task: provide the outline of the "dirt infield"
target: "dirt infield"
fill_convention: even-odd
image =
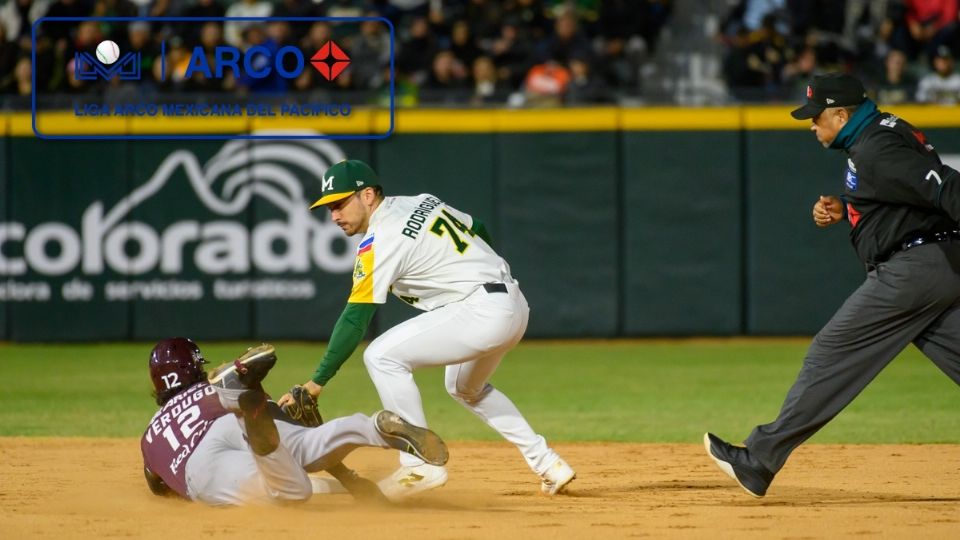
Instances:
[[[568,495],[551,499],[538,495],[536,478],[527,470],[516,450],[504,443],[453,443],[448,486],[398,507],[380,508],[358,505],[345,495],[318,495],[306,504],[289,507],[257,507],[218,509],[151,495],[142,479],[138,442],[132,439],[62,439],[0,438],[0,537],[69,540],[112,538],[372,538],[456,539],[686,537],[815,538],[859,535],[904,538],[956,538],[960,533],[960,447],[955,445],[871,446],[808,445],[798,450],[764,499],[752,499],[726,479],[705,456],[700,445],[610,444],[561,444],[556,446],[579,472]],[[349,457],[347,463],[373,478],[387,474],[395,465],[395,454],[365,449]]]

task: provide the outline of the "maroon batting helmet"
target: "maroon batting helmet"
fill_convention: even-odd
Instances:
[[[178,337],[163,340],[157,343],[151,353],[149,361],[150,375],[158,401],[166,401],[170,397],[187,388],[197,382],[206,378],[206,374],[203,368],[205,361],[199,348],[193,341],[187,338]]]

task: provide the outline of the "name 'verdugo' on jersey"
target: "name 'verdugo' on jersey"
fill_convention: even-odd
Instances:
[[[359,246],[353,276],[353,288],[348,302],[385,304],[389,292],[416,308],[428,311],[465,298],[485,283],[512,281],[509,266],[482,238],[471,230],[474,218],[445,204],[432,194],[423,194],[416,196],[386,197],[371,216],[368,229]]]

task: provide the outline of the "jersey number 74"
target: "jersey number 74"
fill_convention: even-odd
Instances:
[[[474,237],[477,234],[445,209],[441,210],[442,215],[437,217],[431,226],[430,231],[439,237],[443,237],[445,233],[448,234],[458,253],[463,254],[470,244],[462,238],[460,232],[470,237]]]

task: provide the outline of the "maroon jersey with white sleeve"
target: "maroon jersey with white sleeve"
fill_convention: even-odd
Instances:
[[[141,439],[141,448],[145,466],[162,478],[167,485],[182,496],[188,498],[185,471],[188,460],[215,420],[229,413],[221,405],[214,388],[206,382],[200,382],[173,397],[154,415]]]

